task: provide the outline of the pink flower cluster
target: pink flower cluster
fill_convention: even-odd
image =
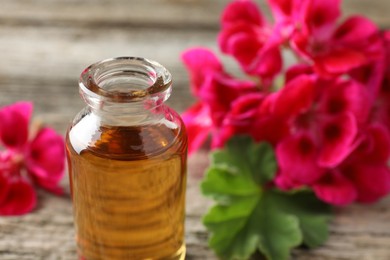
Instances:
[[[274,184],[281,189],[286,190],[309,186],[321,200],[334,205],[345,205],[355,201],[368,203],[376,201],[390,192],[390,172],[388,166],[390,147],[390,32],[380,32],[374,23],[361,16],[352,16],[339,23],[340,9],[340,0],[268,0],[275,20],[273,24],[267,22],[255,3],[249,0],[236,0],[229,4],[222,15],[221,28],[218,40],[221,51],[233,57],[248,77],[240,80],[228,73],[215,55],[209,50],[202,48],[191,49],[184,53],[182,58],[190,73],[192,92],[198,100],[196,104],[188,109],[183,115],[189,134],[189,153],[198,149],[210,134],[212,148],[221,147],[231,136],[239,134],[249,134],[257,141],[267,141],[274,145],[279,168]],[[289,51],[296,57],[296,63],[284,69],[282,50]],[[281,76],[285,80],[281,87],[277,85]]]
[[[0,215],[20,215],[31,211],[36,206],[37,198],[34,186],[37,185],[56,194],[61,194],[63,190],[59,186],[59,182],[63,176],[65,163],[65,154],[63,138],[57,134],[51,129],[46,127],[29,131],[29,123],[33,107],[31,103],[27,102],[20,102],[0,108],[0,142],[4,149],[0,151]]]

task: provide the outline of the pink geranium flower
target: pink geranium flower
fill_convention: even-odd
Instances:
[[[239,80],[226,73],[216,56],[209,50],[202,48],[194,48],[184,53],[182,58],[189,72],[191,81],[191,88],[194,96],[201,100],[187,110],[182,116],[187,128],[189,139],[189,153],[191,153],[199,148],[210,134],[212,135],[212,147],[217,147],[221,144],[219,136],[219,129],[224,123],[225,118],[235,100],[241,96],[248,94],[257,92],[258,90],[254,82],[247,80]]]
[[[346,205],[356,200],[363,203],[369,203],[374,202],[386,195],[390,192],[390,171],[387,165],[390,155],[390,136],[388,130],[381,124],[375,123],[367,127],[366,131],[362,135],[362,141],[354,152],[338,167],[334,169],[330,169],[323,177],[313,184],[313,188],[319,198],[326,202],[336,205]]]
[[[5,149],[0,152],[0,215],[20,215],[31,211],[36,205],[37,197],[34,188],[37,185],[57,194],[61,194],[62,190],[59,184],[64,172],[64,159],[65,155],[63,138],[57,134],[52,129],[45,127],[37,130],[36,132],[29,130],[29,124],[33,107],[31,103],[27,102],[21,102],[3,107],[0,111],[0,139],[1,143]]]
[[[383,68],[384,68],[384,72],[382,77],[379,75],[373,77],[376,79],[381,79],[379,86],[379,93],[376,100],[375,105],[375,112],[374,117],[375,115],[376,120],[382,122],[390,130],[390,30],[384,32],[383,37],[384,35],[385,52]],[[368,82],[372,81],[372,77],[368,76]]]
[[[221,31],[217,39],[222,52],[231,56],[238,62],[243,72],[256,81],[236,79],[225,71],[221,63],[214,54],[204,49],[197,49],[184,53],[183,59],[190,73],[192,91],[197,100],[196,104],[188,109],[183,115],[189,134],[190,153],[198,148],[211,133],[212,148],[221,147],[232,136],[242,134],[250,135],[256,141],[266,141],[274,145],[279,168],[274,184],[281,189],[292,189],[303,186],[311,188],[321,200],[334,205],[346,205],[354,201],[365,202],[374,202],[390,192],[390,173],[387,164],[390,154],[390,31],[380,33],[376,25],[367,18],[360,16],[348,17],[340,23],[340,0],[268,0],[274,19],[274,24],[268,23],[256,4],[250,0],[235,0],[226,6],[221,19]],[[282,74],[281,48],[290,49],[297,61]],[[284,76],[285,82],[281,84],[278,76]]]
[[[219,35],[218,39],[221,50],[225,53],[233,56],[239,63],[245,72],[249,74],[259,76],[263,81],[263,85],[269,85],[274,77],[282,69],[282,60],[279,46],[281,43],[281,39],[266,22],[256,4],[248,0],[240,0],[230,3],[226,8],[222,16],[222,30]]]
[[[375,24],[366,18],[359,16],[348,17],[340,26],[336,23],[340,13],[339,7],[341,0],[335,0],[325,1],[319,0],[309,0],[295,6],[298,11],[299,15],[294,18],[296,27],[291,37],[291,45],[296,52],[303,58],[314,64],[314,68],[320,75],[325,76],[339,75],[376,60],[382,55],[382,43],[379,31]]]
[[[263,141],[276,145],[282,138],[288,134],[288,125],[286,119],[272,113],[272,108],[274,100],[276,96],[273,94],[266,94],[259,92],[241,96],[232,102],[230,111],[226,115],[222,125],[219,128],[219,134],[216,139],[216,147],[222,147],[229,138],[235,135],[248,135],[258,142]]]
[[[275,183],[282,189],[290,189],[306,185],[312,187],[319,198],[329,203],[337,205],[345,205],[357,200],[363,202],[372,202],[385,195],[390,191],[390,174],[386,163],[389,158],[390,140],[388,131],[383,125],[375,123],[367,123],[372,121],[370,112],[372,107],[367,90],[364,85],[352,80],[339,79],[323,81],[310,74],[304,74],[292,78],[287,84],[277,95],[274,106],[274,113],[286,118],[289,123],[289,135],[279,141],[276,147],[276,152],[280,169]],[[373,188],[369,183],[370,175],[375,175],[375,182],[381,183],[377,188]],[[305,71],[301,67],[291,69],[295,71]],[[299,95],[300,102],[296,102]],[[376,169],[376,173],[369,172]]]

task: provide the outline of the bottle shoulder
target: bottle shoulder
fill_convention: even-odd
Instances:
[[[129,160],[141,158],[148,158],[158,156],[169,153],[186,153],[187,149],[187,136],[183,122],[178,114],[174,111],[168,108],[165,112],[164,116],[155,121],[151,120],[146,123],[137,125],[111,125],[105,124],[101,118],[95,114],[87,111],[81,111],[76,117],[67,133],[67,144],[77,155],[87,151],[91,152],[98,156],[121,160]]]

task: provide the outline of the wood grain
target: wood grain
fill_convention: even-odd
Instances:
[[[0,22],[12,25],[26,25],[43,26],[52,25],[61,26],[74,25],[90,27],[141,27],[180,28],[200,30],[218,29],[219,15],[228,1],[223,0],[149,0],[128,2],[128,0],[86,0],[82,1],[74,0],[15,0],[11,1],[2,1],[0,11]],[[376,22],[381,27],[389,27],[389,4],[387,0],[364,1],[345,0],[342,7],[344,16],[358,13],[363,14]],[[259,5],[267,17],[270,17],[269,10],[264,0],[254,0]]]
[[[118,0],[5,0],[0,3],[0,106],[20,100],[32,100],[35,105],[35,119],[45,122],[61,133],[65,133],[68,123],[84,105],[78,94],[77,83],[80,72],[91,63],[107,58],[119,56],[140,56],[157,60],[170,70],[174,79],[174,92],[168,103],[180,113],[195,100],[190,94],[188,76],[180,60],[180,53],[192,46],[205,46],[217,51],[216,38],[219,26],[219,15],[228,0],[148,0],[140,1]],[[0,218],[0,260],[76,259],[71,202],[68,195],[60,198],[40,191],[38,208],[30,214],[20,217]],[[355,205],[344,209],[337,209],[331,225],[330,240],[321,248],[314,250],[297,249],[293,253],[293,260],[390,260],[390,198],[370,206]],[[208,164],[207,150],[202,150],[189,159],[189,176],[187,198],[186,238],[188,250],[187,259],[194,260],[217,259],[207,246],[207,234],[201,223],[201,216],[212,203],[200,195],[198,186],[203,172]],[[390,28],[390,0],[363,1],[345,0],[343,6],[344,16],[358,13],[363,14],[373,20],[382,28]],[[229,63],[228,69],[235,72],[236,68],[227,57],[223,59]],[[263,1],[256,1],[265,11],[266,17],[270,16]],[[68,186],[66,177],[63,186]]]

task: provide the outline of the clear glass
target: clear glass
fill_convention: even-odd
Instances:
[[[187,139],[183,123],[178,114],[163,103],[171,94],[171,74],[158,63],[141,58],[123,57],[99,62],[90,66],[82,72],[79,84],[80,93],[87,105],[75,118],[67,132],[66,142],[70,184],[74,208],[74,216],[79,258],[84,260],[131,259],[165,259],[185,259],[184,228],[185,206]]]

